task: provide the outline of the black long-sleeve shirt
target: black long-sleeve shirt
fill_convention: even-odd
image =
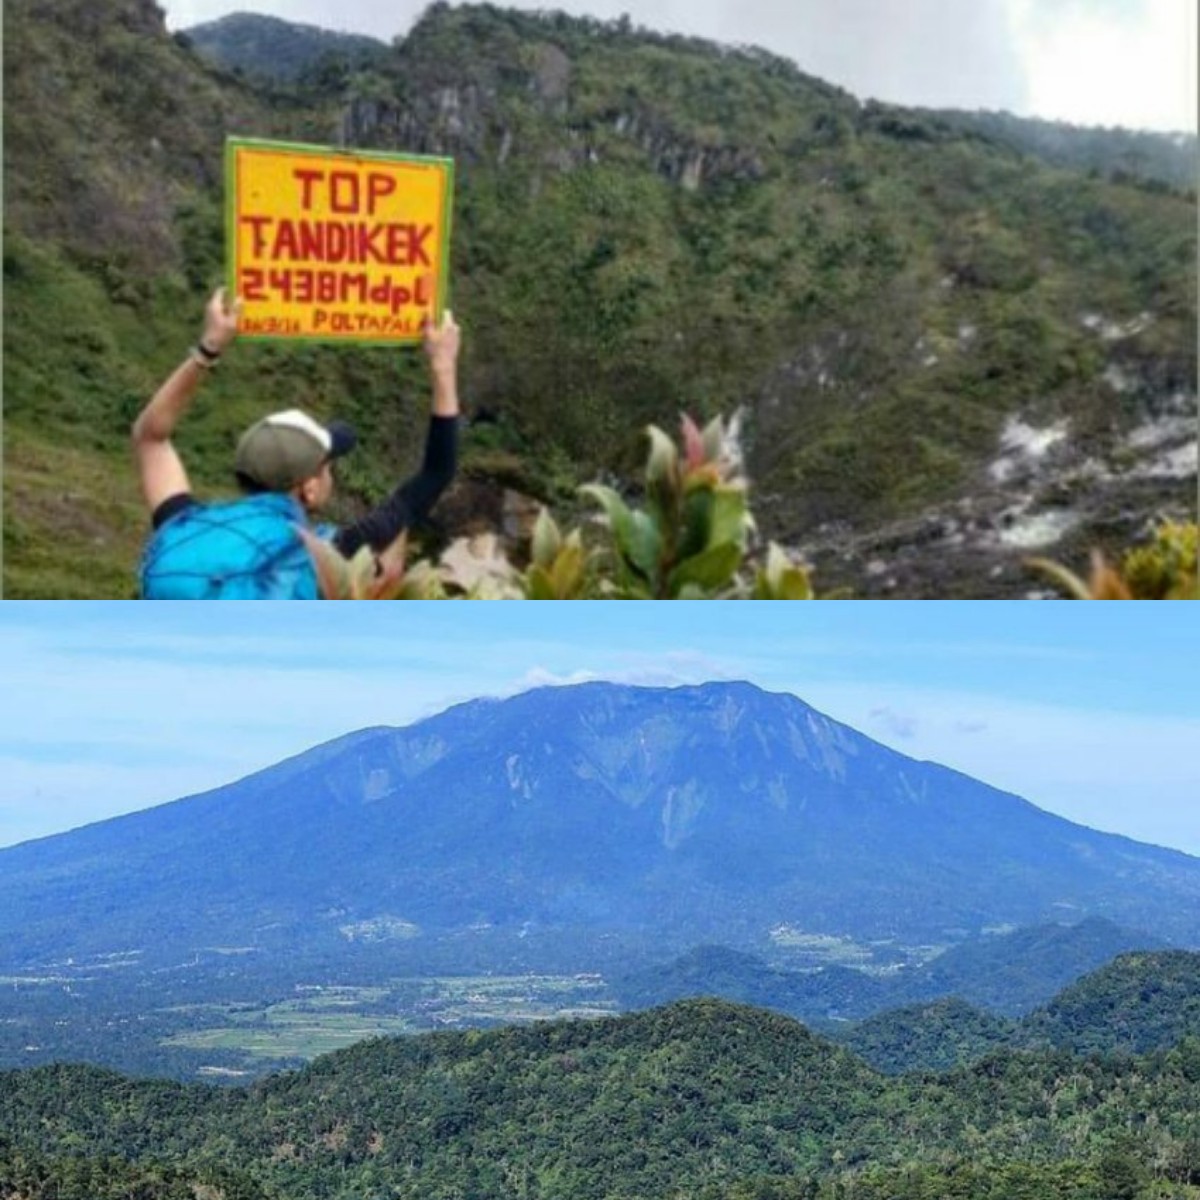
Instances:
[[[403,529],[423,520],[453,478],[457,467],[457,417],[431,416],[423,462],[419,471],[397,487],[385,501],[359,520],[338,530],[332,538],[333,545],[346,557],[351,557],[364,543],[379,551],[387,547]],[[152,525],[156,530],[175,515],[200,504],[191,493],[179,493],[162,502],[152,514]]]
[[[455,475],[457,461],[457,418],[432,416],[427,437],[424,459],[419,472],[396,488],[386,500],[357,522],[339,529],[332,540],[335,547],[347,558],[352,557],[362,545],[367,544],[377,551],[383,550],[398,536],[401,530],[423,520]]]

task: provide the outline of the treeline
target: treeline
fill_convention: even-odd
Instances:
[[[319,1197],[554,1198],[554,1200],[883,1200],[886,1197],[1150,1198],[1200,1195],[1200,1039],[1142,1058],[1081,1058],[1064,1052],[1006,1052],[947,1074],[886,1078],[782,1016],[706,1000],[595,1022],[367,1042],[245,1091],[134,1081],[90,1068],[50,1068],[0,1076],[0,1126],[11,1139],[0,1153],[7,1179],[20,1170],[64,1171],[66,1159],[123,1160],[102,1176],[94,1196],[110,1186],[103,1176],[137,1169],[167,1188],[219,1168],[250,1184],[293,1200]]]

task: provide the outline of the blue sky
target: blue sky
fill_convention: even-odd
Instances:
[[[1200,855],[1200,689],[1196,685],[1200,625],[1185,604],[923,602],[778,604],[492,603],[297,605],[7,602],[0,610],[0,846],[41,836],[214,787],[359,727],[411,723],[464,699],[597,678],[660,686],[741,677],[772,691],[787,691],[907,755],[948,764],[1081,823]]]

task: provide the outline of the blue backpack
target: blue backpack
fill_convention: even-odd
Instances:
[[[303,508],[290,496],[278,493],[263,493],[224,503],[190,506],[168,520],[152,536],[145,549],[139,571],[143,599],[319,599],[320,595],[314,564],[295,527],[308,524]],[[315,530],[320,537],[332,536],[332,525]]]

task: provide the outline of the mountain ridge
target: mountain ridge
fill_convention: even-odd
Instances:
[[[222,945],[230,938],[277,952],[346,950],[343,925],[381,920],[433,942],[479,928],[535,947],[542,936],[578,938],[581,946],[613,934],[681,950],[705,941],[764,948],[781,922],[815,934],[898,940],[955,939],[984,926],[1070,911],[1156,927],[1183,945],[1199,938],[1200,859],[1086,829],[957,772],[915,762],[784,694],[771,695],[747,684],[655,690],[597,683],[531,691],[505,700],[461,705],[401,729],[360,730],[210,792],[0,853],[0,931],[28,957],[108,951],[153,944],[149,928],[169,916],[184,946]],[[80,891],[111,914],[104,924],[63,930],[59,914]]]

